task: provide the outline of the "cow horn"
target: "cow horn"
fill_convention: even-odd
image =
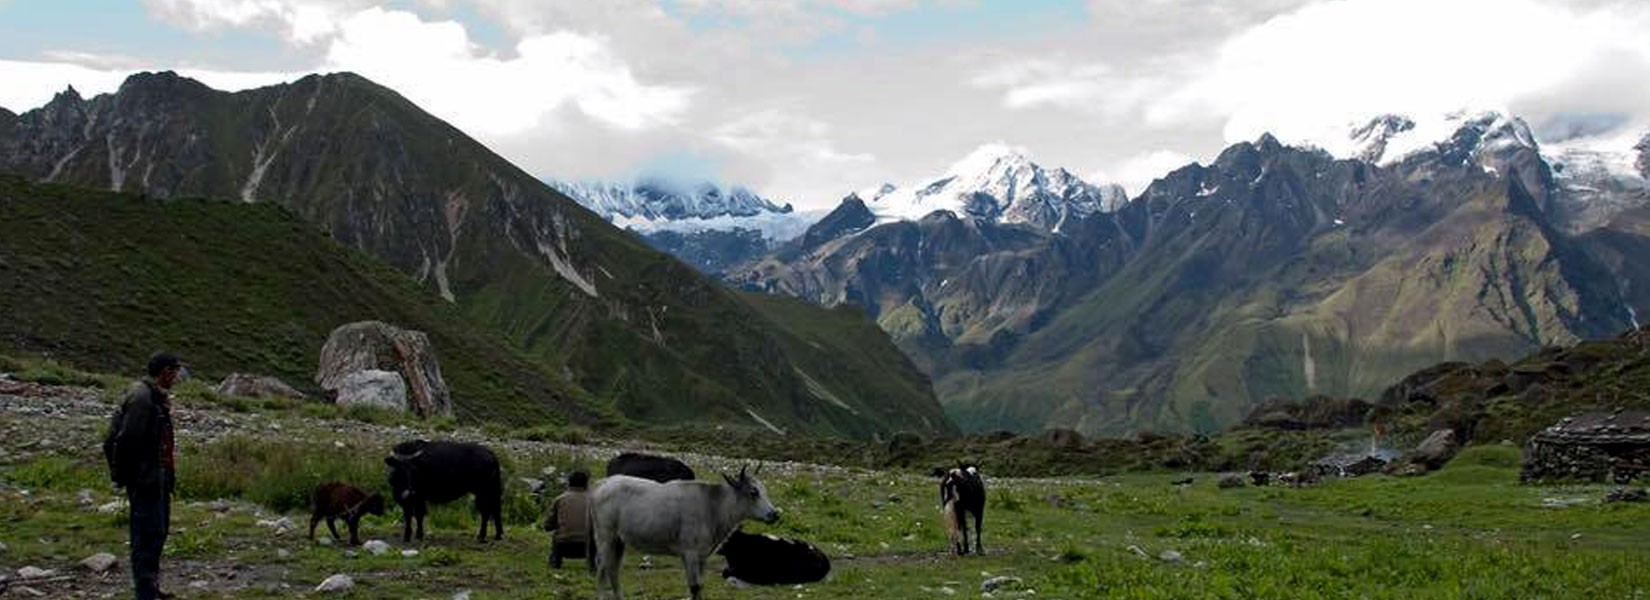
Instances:
[[[753,475],[759,475],[764,465],[765,464],[759,461],[757,464],[756,468],[753,473]]]
[[[424,450],[420,449],[419,451],[409,455],[405,455],[391,452],[394,458],[400,461],[406,461],[415,459],[423,454]]]

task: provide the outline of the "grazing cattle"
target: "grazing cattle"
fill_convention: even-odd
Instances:
[[[1299,472],[1288,472],[1280,474],[1277,478],[1279,483],[1288,485],[1297,488],[1316,484],[1320,481],[1317,474],[1311,471],[1301,471]]]
[[[957,468],[947,471],[941,479],[940,487],[942,507],[953,551],[957,555],[967,554],[969,550],[969,534],[967,526],[967,517],[972,516],[974,524],[974,552],[983,554],[982,534],[981,529],[986,498],[984,482],[976,466],[960,464]]]
[[[693,481],[696,477],[694,471],[681,461],[668,457],[628,452],[616,456],[608,462],[606,476],[626,475],[650,480],[661,483],[677,480]]]
[[[1250,471],[1249,476],[1253,485],[1259,487],[1269,486],[1272,477],[1271,473],[1264,471]]]
[[[751,534],[735,530],[716,552],[725,557],[729,565],[721,573],[724,578],[757,585],[787,585],[811,583],[824,579],[830,571],[830,562],[827,556],[815,546],[799,540],[783,539],[768,535]]]
[[[341,541],[341,537],[335,526],[335,520],[341,518],[346,522],[350,535],[351,546],[361,545],[358,535],[358,527],[361,517],[366,514],[381,516],[385,513],[385,505],[383,497],[378,493],[369,494],[355,486],[339,482],[329,482],[322,484],[315,489],[312,496],[312,513],[309,528],[309,538],[313,541],[318,523],[324,519],[333,539]]]
[[[404,541],[412,541],[415,521],[418,539],[424,538],[424,522],[429,504],[446,504],[471,493],[482,520],[477,541],[485,541],[488,522],[493,521],[496,539],[502,539],[502,513],[503,481],[499,461],[492,451],[479,444],[417,440],[397,444],[384,462],[391,468],[390,479],[394,499],[403,509]]]
[[[754,519],[772,523],[779,520],[780,512],[770,502],[764,485],[741,468],[738,478],[724,475],[725,483],[694,481],[675,481],[663,483],[626,475],[611,476],[599,482],[591,493],[590,508],[591,538],[596,552],[590,568],[597,574],[598,598],[622,599],[619,572],[624,551],[632,547],[644,553],[679,556],[682,560],[691,597],[696,600],[701,597],[701,579],[706,560],[744,519]]]

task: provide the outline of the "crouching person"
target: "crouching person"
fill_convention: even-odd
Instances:
[[[548,563],[552,568],[561,569],[564,558],[588,558],[587,549],[589,539],[588,514],[588,474],[582,471],[574,471],[568,476],[568,490],[555,498],[544,522],[544,529],[553,533]]]

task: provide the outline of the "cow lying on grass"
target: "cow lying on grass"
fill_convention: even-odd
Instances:
[[[787,585],[811,583],[824,579],[830,571],[830,562],[827,556],[815,546],[799,540],[783,539],[768,535],[751,534],[735,530],[717,552],[728,560],[728,566],[722,572],[723,578],[756,585]]]
[[[333,539],[341,542],[341,537],[335,526],[335,520],[341,518],[346,522],[350,536],[350,545],[356,546],[361,544],[358,535],[358,527],[361,517],[366,514],[381,516],[386,512],[384,498],[378,493],[369,494],[355,486],[340,482],[330,482],[322,484],[315,489],[312,496],[312,513],[309,528],[309,539],[314,540],[317,524],[324,519]]]

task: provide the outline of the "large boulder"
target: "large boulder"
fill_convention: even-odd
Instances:
[[[322,350],[315,382],[323,389],[341,393],[345,378],[361,371],[385,371],[399,374],[406,390],[405,408],[421,416],[445,415],[451,412],[450,392],[443,378],[431,343],[425,333],[401,329],[376,320],[343,325],[333,331]]]
[[[336,403],[345,406],[369,406],[404,412],[409,409],[407,387],[402,377],[394,372],[372,369],[352,373],[343,377],[336,392]]]
[[[1460,448],[1460,443],[1454,431],[1449,429],[1442,429],[1433,432],[1419,444],[1411,453],[1407,462],[1424,467],[1428,470],[1437,470],[1453,458]]]
[[[214,390],[218,395],[255,398],[268,397],[279,397],[299,399],[306,398],[304,394],[279,379],[272,377],[238,373],[234,373],[225,378]]]

